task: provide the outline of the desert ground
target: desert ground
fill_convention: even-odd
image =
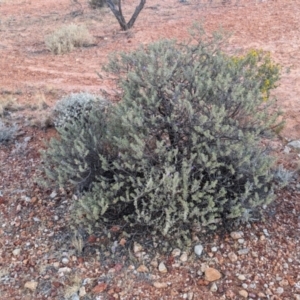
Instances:
[[[264,1],[242,0],[224,4],[219,1],[190,0],[183,2],[176,0],[148,0],[133,28],[123,33],[108,7],[93,11],[85,0],[38,1],[28,0],[0,0],[0,118],[19,127],[13,142],[0,144],[0,299],[6,300],[23,299],[100,299],[204,299],[271,299],[300,300],[300,213],[299,152],[295,149],[287,147],[287,143],[300,139],[300,0]],[[189,38],[188,30],[194,22],[201,22],[208,33],[221,28],[232,33],[229,43],[232,50],[262,49],[270,52],[273,59],[281,65],[281,78],[278,86],[272,93],[277,100],[276,105],[282,110],[285,127],[271,144],[279,162],[295,174],[286,188],[277,193],[277,199],[265,212],[265,220],[241,226],[238,231],[210,237],[201,234],[195,242],[204,246],[203,252],[198,258],[193,249],[179,249],[167,255],[158,253],[151,245],[135,239],[117,241],[112,245],[98,232],[90,233],[83,229],[80,239],[76,238],[73,230],[68,227],[69,214],[74,197],[69,190],[46,190],[37,185],[34,178],[39,174],[40,155],[39,150],[45,146],[44,141],[55,135],[55,129],[49,125],[49,117],[55,102],[65,95],[82,91],[98,93],[104,90],[113,96],[114,88],[109,80],[99,78],[97,74],[108,61],[109,55],[115,51],[131,51],[142,45],[165,38],[183,41]],[[45,45],[45,36],[64,24],[85,24],[95,40],[92,46],[77,48],[69,54],[53,55]],[[129,18],[138,2],[137,0],[124,0],[123,9],[125,17]],[[218,276],[208,280],[209,271]],[[107,251],[99,251],[104,243]]]

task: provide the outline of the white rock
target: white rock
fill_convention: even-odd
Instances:
[[[78,294],[77,293],[74,293],[73,295],[72,293],[71,300],[80,300],[80,298]]]
[[[211,250],[213,252],[217,252],[218,248],[216,247],[212,247]]]
[[[217,283],[212,283],[211,287],[210,288],[211,293],[212,292],[216,292],[218,289],[217,285],[215,284]]]
[[[297,149],[300,149],[300,140],[296,140],[294,141],[293,141],[289,143],[288,142],[288,146],[290,146]]]
[[[296,294],[294,295],[295,299],[296,300],[300,300],[300,294]]]
[[[281,287],[278,287],[276,290],[277,295],[278,294],[282,294],[284,291],[285,290]]]
[[[32,291],[35,291],[38,285],[38,282],[34,281],[29,281],[25,283],[24,287]]]
[[[54,268],[58,269],[60,264],[59,262],[54,262],[53,264]]]
[[[290,147],[286,146],[285,145],[283,152],[283,153],[288,154],[290,153],[291,149]]]
[[[242,281],[246,280],[246,277],[244,275],[240,274],[238,277],[238,279]]]
[[[230,252],[228,255],[229,258],[231,262],[236,262],[238,259],[237,255],[233,252]]]
[[[14,256],[19,256],[21,251],[21,249],[17,248],[18,249],[14,249],[12,253],[13,253]]]
[[[245,240],[243,239],[238,239],[238,243],[240,244],[244,244]]]
[[[168,284],[167,283],[159,282],[154,282],[153,285],[155,288],[164,288],[168,287]]]
[[[161,262],[158,267],[159,272],[163,273],[167,273],[168,271],[164,263],[162,262]]]
[[[194,296],[193,292],[189,292],[188,295],[188,300],[193,300]]]
[[[64,264],[68,264],[69,263],[69,259],[65,257],[63,258],[62,259],[62,263]]]
[[[181,252],[182,251],[178,248],[177,248],[173,249],[173,250],[171,254],[173,257],[177,257],[180,256]]]
[[[242,249],[238,251],[238,255],[245,255],[249,253],[249,248],[245,248],[243,249]]]
[[[59,268],[58,273],[71,273],[72,269],[71,271],[71,268],[65,267],[61,267],[63,268]]]
[[[138,243],[134,242],[133,250],[135,254],[143,250],[143,247]]]
[[[181,262],[186,262],[188,260],[188,256],[186,252],[183,252],[180,257],[181,258],[179,258]]]
[[[86,291],[84,286],[82,286],[81,288],[80,286],[79,293],[79,297],[84,297],[86,295]]]
[[[201,256],[201,255],[203,251],[203,246],[200,244],[196,245],[194,248],[194,252],[197,256]]]
[[[245,234],[241,231],[237,231],[239,232],[231,232],[230,235],[234,240],[237,240],[243,237],[244,235]]]
[[[248,298],[248,292],[245,290],[240,290],[239,293],[239,295],[243,297],[244,298]]]

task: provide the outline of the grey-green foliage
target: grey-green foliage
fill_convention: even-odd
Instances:
[[[9,141],[13,139],[15,137],[18,127],[16,125],[10,126],[5,125],[0,119],[0,143],[4,143]]]
[[[61,127],[70,122],[75,122],[78,120],[82,113],[86,113],[90,111],[97,102],[98,107],[99,106],[105,107],[109,105],[109,102],[101,97],[85,92],[79,93],[73,93],[64,97],[57,102],[53,110],[53,116],[55,127]]]
[[[268,204],[274,199],[271,168],[274,160],[261,145],[261,138],[268,136],[270,126],[276,121],[276,113],[270,113],[271,102],[263,102],[257,68],[243,59],[232,65],[232,60],[220,50],[221,39],[216,36],[210,40],[199,39],[197,44],[179,45],[175,42],[166,40],[153,44],[129,54],[124,53],[112,57],[106,70],[117,76],[119,85],[122,91],[122,101],[106,114],[107,126],[100,137],[113,151],[109,152],[99,148],[99,158],[94,157],[98,169],[94,172],[93,181],[89,181],[89,189],[76,204],[78,217],[102,224],[122,223],[132,226],[137,225],[168,236],[176,234],[185,237],[190,228],[195,225],[214,229],[221,224],[227,225],[244,218],[251,219],[250,212],[255,216],[259,215],[261,206]],[[69,131],[61,132],[63,141],[57,141],[52,145],[53,157],[59,148],[69,141]],[[61,168],[58,162],[68,159],[63,153],[54,167]],[[71,176],[76,171],[73,167],[67,175]],[[99,130],[100,126],[95,126],[94,135]],[[98,120],[92,113],[93,119],[92,124]],[[86,153],[81,150],[77,153]],[[70,168],[67,162],[66,169]]]
[[[75,116],[74,122],[64,120],[64,126],[57,127],[60,139],[53,138],[49,143],[47,150],[41,152],[44,160],[44,171],[49,179],[57,185],[62,186],[69,184],[76,186],[80,190],[86,190],[90,188],[91,183],[95,181],[96,176],[101,175],[103,170],[102,163],[102,156],[106,164],[110,164],[110,157],[113,157],[113,151],[111,151],[110,146],[107,141],[107,116],[106,112],[111,109],[108,101],[104,106],[102,102],[94,102],[93,109],[83,110]]]

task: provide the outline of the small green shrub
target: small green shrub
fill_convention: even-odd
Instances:
[[[178,241],[190,239],[190,230],[194,226],[215,230],[220,225],[229,226],[235,222],[250,220],[259,216],[263,205],[267,205],[274,199],[272,167],[275,161],[262,146],[261,139],[270,136],[270,128],[276,122],[277,114],[272,107],[272,99],[264,103],[261,88],[266,74],[260,74],[261,67],[244,59],[236,63],[221,51],[220,44],[223,40],[216,34],[212,40],[199,39],[197,44],[180,44],[166,40],[147,46],[129,54],[123,53],[112,57],[106,69],[118,78],[118,85],[122,92],[122,98],[119,104],[108,109],[93,110],[70,126],[59,128],[60,139],[52,141],[49,148],[43,153],[48,177],[62,185],[70,183],[84,192],[75,205],[77,221],[103,225],[116,224],[124,226],[152,230],[152,234],[160,234]]]
[[[0,119],[0,144],[3,143],[7,142],[11,140],[15,137],[18,127],[16,126],[6,126]]]
[[[61,54],[65,53],[70,52],[76,47],[81,47],[91,45],[93,42],[93,38],[85,26],[83,25],[69,24],[71,25],[66,25],[58,29],[51,34],[47,35],[45,39],[45,43],[48,49],[54,54]]]
[[[92,110],[96,103],[99,106],[105,107],[109,105],[108,101],[98,96],[88,93],[83,92],[79,93],[74,93],[60,99],[56,104],[53,110],[53,118],[55,127],[60,127],[65,126],[66,123],[73,123],[77,122],[82,114],[85,114]]]

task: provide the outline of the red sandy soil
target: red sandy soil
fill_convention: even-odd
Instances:
[[[23,132],[19,137],[20,143],[24,137],[30,137],[26,151],[18,150],[16,145],[0,146],[0,299],[66,299],[73,294],[67,291],[79,281],[90,278],[85,288],[87,294],[80,299],[242,299],[241,290],[247,291],[249,299],[300,299],[300,246],[299,242],[300,226],[300,189],[295,180],[288,189],[280,193],[265,223],[259,223],[243,228],[245,242],[240,244],[229,236],[217,237],[207,244],[200,239],[205,247],[203,257],[197,259],[190,252],[188,262],[176,265],[177,260],[171,257],[158,257],[167,264],[168,272],[162,274],[145,259],[149,271],[145,275],[135,271],[122,260],[105,264],[95,255],[99,236],[89,246],[94,250],[82,256],[74,252],[66,224],[71,197],[66,191],[60,191],[56,197],[50,197],[51,191],[43,191],[34,184],[32,179],[39,162],[38,150],[42,147],[42,139],[54,134],[53,130],[44,131],[24,125]],[[300,139],[300,0],[266,1],[241,0],[236,4],[223,5],[217,0],[208,5],[209,1],[193,0],[183,4],[176,0],[148,0],[133,28],[127,32],[121,32],[118,23],[107,7],[101,11],[91,10],[86,2],[65,0],[58,1],[50,0],[37,1],[31,0],[0,0],[0,97],[12,96],[22,105],[34,103],[42,97],[50,107],[62,96],[71,92],[86,91],[96,93],[103,89],[111,94],[112,88],[108,80],[101,80],[96,74],[107,61],[110,53],[121,50],[128,51],[163,38],[175,38],[180,41],[188,39],[188,30],[194,22],[201,22],[208,33],[221,27],[233,33],[229,43],[233,49],[244,50],[254,48],[270,51],[272,56],[282,67],[282,76],[279,87],[274,91],[278,106],[282,109],[286,125],[274,147],[282,161],[291,168],[298,164],[298,153],[283,154],[285,141]],[[63,25],[68,23],[85,24],[95,39],[95,46],[76,49],[71,53],[55,56],[48,51],[44,42],[45,36]],[[220,271],[223,277],[216,282],[218,289],[215,293],[210,290],[213,284],[205,281],[199,271],[204,263]],[[123,7],[127,20],[139,1],[125,0]],[[60,259],[64,256],[70,256],[67,265],[72,273],[61,275],[57,269],[64,266]],[[236,253],[240,248],[250,248],[249,254],[237,256],[236,262],[229,259],[228,253]],[[30,281],[39,283],[35,289],[26,288],[25,284]],[[158,288],[152,284],[156,281],[166,283],[166,287]],[[12,255],[14,249],[21,249],[20,255]],[[238,279],[240,274],[245,275],[245,280]],[[135,269],[142,263],[137,261]],[[216,247],[217,251],[213,252],[211,247]],[[82,282],[76,286],[83,288]]]

